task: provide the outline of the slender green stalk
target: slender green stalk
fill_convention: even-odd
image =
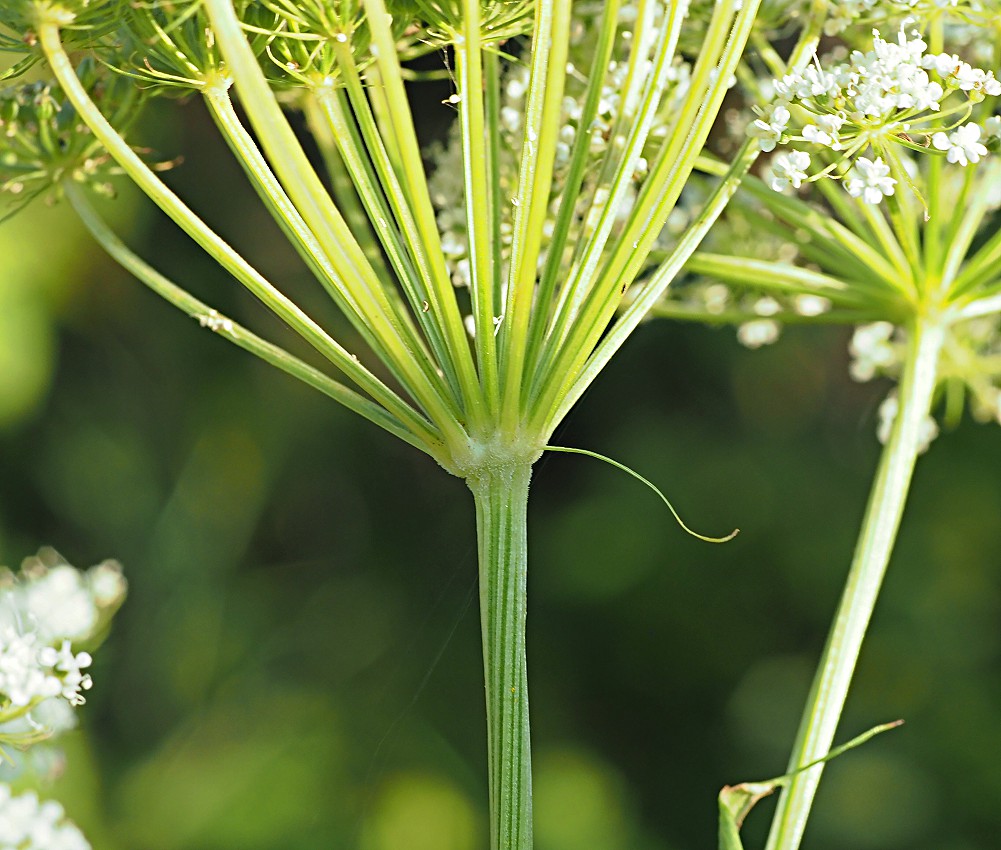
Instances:
[[[410,218],[402,221],[403,231],[410,240],[417,266],[427,277],[427,296],[448,348],[448,354],[457,375],[466,412],[472,426],[482,420],[484,414],[482,388],[479,383],[452,285],[445,264],[417,136],[389,23],[389,18],[382,0],[368,0],[364,5],[372,41],[369,51],[375,61],[370,70],[379,74],[372,88],[385,103],[382,139],[390,138],[398,153],[399,180],[403,187],[400,191],[390,181],[384,184],[390,195],[397,194],[396,205],[409,213]]]
[[[731,18],[735,4],[721,3],[716,8],[707,38],[706,52],[702,53],[693,72],[691,86],[676,126],[687,130],[668,141],[656,158],[649,177],[640,193],[621,238],[616,243],[599,277],[563,342],[551,359],[543,357],[536,378],[538,390],[533,402],[539,418],[549,418],[581,373],[617,309],[626,288],[634,281],[676,202],[703,146],[726,93],[727,83],[737,64],[749,34],[760,0],[749,0],[741,4],[735,18]],[[723,32],[723,45],[710,50],[708,43]],[[702,69],[707,62],[712,62],[712,70]],[[686,123],[688,112],[694,112],[690,123]]]
[[[250,134],[241,124],[229,95],[228,85],[221,81],[211,81],[201,90],[217,127],[267,209],[316,278],[336,302],[340,303],[340,294],[337,287],[338,272],[286,193]],[[352,321],[356,330],[401,383],[405,384],[404,377],[390,354],[382,347],[381,339],[372,333],[365,322]],[[346,311],[349,318],[353,318],[350,311]],[[446,404],[452,400],[446,397]]]
[[[484,469],[466,478],[476,503],[479,550],[480,606],[486,690],[491,850],[532,850],[531,752],[525,644],[527,555],[526,519],[531,462],[521,461]]]
[[[573,261],[569,280],[561,287],[559,298],[554,310],[557,317],[551,337],[554,343],[561,343],[570,332],[574,320],[597,281],[598,271],[624,200],[632,185],[637,163],[647,143],[648,135],[661,104],[679,39],[684,15],[679,3],[664,14],[653,50],[649,54],[643,39],[637,39],[631,52],[627,75],[621,96],[626,106],[620,115],[611,137],[624,139],[619,156],[607,156],[599,184],[605,191],[599,201],[598,192],[592,199],[592,209],[584,214],[584,221],[595,218],[594,231],[579,245]],[[653,19],[652,4],[640,4],[640,16],[645,12]]]
[[[434,456],[433,448],[382,407],[275,345],[259,337],[232,320],[222,315],[155,270],[128,248],[112,231],[88,201],[83,190],[70,180],[62,184],[65,195],[85,226],[98,243],[127,271],[171,304],[210,330],[326,395],[413,446]]]
[[[230,0],[205,0],[204,7],[220,49],[227,61],[244,109],[289,196],[338,272],[337,290],[346,308],[365,322],[405,378],[408,390],[438,427],[452,439],[461,441],[465,436],[443,397],[446,390],[432,366],[419,352],[422,347],[410,316],[394,305],[314,170],[272,92],[244,35],[238,18]]]
[[[754,177],[748,177],[741,187],[762,203],[790,227],[803,229],[813,237],[809,244],[835,249],[838,263],[848,262],[865,277],[884,281],[905,295],[913,294],[914,288],[909,271],[903,278],[894,265],[870,242],[839,222],[811,207],[801,199],[776,193],[762,181]],[[859,204],[860,212],[865,212]]]
[[[354,93],[355,113],[362,122],[362,133],[369,130],[364,140],[357,124],[349,118],[350,108],[343,90],[327,86],[317,88],[314,93],[317,109],[327,131],[336,141],[340,158],[363,207],[362,215],[378,225],[378,236],[416,318],[455,399],[461,398],[457,375],[438,321],[438,303],[431,288],[425,285],[426,275],[417,271],[416,262],[426,269],[419,243],[415,246],[413,238],[417,232],[406,207],[406,198],[389,164],[382,138],[374,128],[371,111],[357,75],[342,72],[342,78],[348,80],[347,88]],[[397,292],[395,285],[390,284],[385,288],[391,297]],[[454,415],[461,419],[461,412],[454,406]]]
[[[532,314],[526,353],[526,373],[532,373],[537,367],[537,359],[551,320],[559,308],[555,296],[559,282],[571,230],[578,215],[578,202],[587,171],[591,139],[588,133],[576,133],[569,166],[543,272],[538,287],[537,308]],[[599,30],[599,38],[593,58],[593,68],[599,69],[608,68],[614,45],[619,4],[619,0],[609,0],[604,4],[602,21]],[[590,127],[597,115],[604,85],[604,74],[591,73],[581,111],[579,126]]]
[[[790,772],[825,755],[830,749],[865,635],[896,538],[914,468],[921,446],[921,428],[931,406],[946,326],[938,316],[917,317],[909,330],[908,353],[899,387],[899,410],[876,475],[846,586],[806,706],[789,763]],[[810,809],[823,769],[822,763],[796,775],[781,794],[765,850],[796,850],[800,844]]]
[[[499,350],[502,387],[502,426],[515,428],[521,418],[521,403],[526,375],[524,369],[531,312],[535,293],[544,224],[548,208],[558,136],[560,129],[560,105],[564,88],[571,27],[571,3],[538,3],[532,45],[532,68],[524,115],[525,133],[522,147],[505,306],[499,333]]]
[[[457,86],[462,93],[458,108],[461,134],[466,230],[468,235],[472,309],[475,331],[475,345],[481,378],[491,413],[499,408],[500,384],[494,328],[495,304],[500,302],[498,256],[501,243],[499,239],[499,210],[496,204],[499,194],[497,161],[498,111],[491,112],[489,126],[485,106],[483,55],[478,3],[470,3],[463,14],[463,31],[454,48]]]
[[[37,23],[37,34],[53,74],[76,111],[136,185],[201,246],[226,270],[332,363],[403,421],[411,423],[416,432],[427,428],[426,420],[403,401],[321,328],[294,303],[279,291],[208,226],[163,183],[122,138],[89,97],[76,75],[72,64],[62,44],[58,23],[42,18]],[[435,442],[439,437],[433,426],[428,436]]]
[[[389,286],[392,277],[383,259],[381,246],[344,161],[338,149],[337,140],[323,114],[314,91],[304,98],[303,109],[309,131],[316,143],[323,161],[334,201],[377,274]]]
[[[566,389],[560,393],[559,399],[551,409],[539,411],[545,418],[544,433],[548,436],[569,412],[608,362],[658,301],[709,230],[719,217],[757,157],[757,149],[748,139],[735,156],[734,161],[705,204],[701,212],[680,240],[669,258],[661,264],[635,300],[631,302],[597,346],[578,375],[567,381]]]

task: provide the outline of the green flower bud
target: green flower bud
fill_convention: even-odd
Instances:
[[[92,135],[58,87],[49,82],[38,82],[0,90],[0,194],[8,195],[14,206],[6,215],[12,214],[40,195],[51,201],[58,200],[63,181],[74,180],[103,195],[113,194],[109,178],[117,173],[117,168],[98,141]],[[109,119],[122,130],[135,119],[141,97],[129,80],[113,74],[91,60],[86,60],[77,71],[81,81]]]
[[[199,2],[182,2],[136,3],[124,7],[118,38],[119,59],[113,62],[124,73],[140,81],[145,92],[152,93],[174,92],[182,94],[203,88],[211,82],[225,76],[225,63],[217,47],[206,16]]]

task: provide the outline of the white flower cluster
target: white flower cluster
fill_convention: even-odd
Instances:
[[[849,371],[853,379],[860,382],[867,382],[882,374],[898,374],[904,355],[904,345],[899,339],[895,339],[896,327],[889,322],[883,321],[857,327],[849,345],[849,352],[852,358]]]
[[[951,326],[943,350],[939,378],[943,382],[960,382],[969,396],[971,412],[976,420],[1001,422],[1001,316],[991,315],[961,322]],[[899,377],[906,351],[905,331],[884,321],[857,327],[849,347],[851,357],[850,374],[857,381],[866,382],[880,376]],[[877,434],[883,443],[888,439],[899,405],[895,390],[889,394],[880,407]],[[928,416],[922,427],[921,442],[924,450],[938,433],[938,425]]]
[[[554,229],[575,140],[584,131],[589,141],[589,165],[581,193],[581,225],[572,229],[568,246],[592,233],[609,196],[608,188],[598,182],[603,176],[599,165],[609,149],[624,146],[625,140],[618,119],[624,108],[621,94],[628,69],[627,59],[634,40],[632,29],[638,17],[638,3],[624,1],[619,10],[619,28],[616,45],[605,74],[596,117],[587,128],[580,127],[588,74],[597,71],[589,66],[593,56],[596,25],[586,16],[600,14],[600,6],[588,7],[577,14],[567,69],[567,85],[562,105],[562,125],[557,144],[549,214],[544,224],[543,247],[539,260],[541,266],[547,258],[546,247]],[[430,151],[436,167],[429,181],[444,251],[454,285],[464,288],[471,284],[465,216],[461,140],[456,123],[446,144]],[[500,127],[501,131],[500,170],[501,188],[508,198],[515,195],[524,127],[525,99],[529,82],[529,70],[521,64],[507,67],[501,89]],[[661,115],[669,116],[678,99],[687,91],[691,66],[678,59],[667,74],[671,88],[661,103]],[[647,175],[648,162],[641,156],[634,169],[632,189],[616,210],[618,221],[624,221],[632,208],[637,193]],[[501,231],[503,257],[509,256],[513,230],[514,210],[511,204],[502,204]],[[668,121],[656,119],[649,133],[652,142],[663,138],[667,131]],[[658,26],[665,10],[662,2],[653,3],[654,26]]]
[[[740,324],[737,329],[737,339],[744,347],[755,349],[777,342],[781,331],[781,321],[790,317],[814,318],[828,312],[832,305],[830,300],[823,296],[810,293],[802,293],[780,300],[770,295],[743,300],[742,309],[758,316]]]
[[[963,381],[970,398],[970,408],[973,418],[982,422],[996,422],[1001,424],[1001,316],[996,314],[975,318],[963,323],[954,330],[943,356],[943,374],[946,379]]]
[[[90,846],[78,828],[66,819],[63,807],[56,801],[40,801],[35,793],[29,792],[14,797],[9,786],[0,784],[0,847],[4,850],[90,850]]]
[[[961,24],[950,22],[950,29],[967,27],[978,28],[997,19],[999,9],[997,0],[832,0],[828,5],[828,14],[824,27],[824,35],[837,36],[853,25],[870,25],[896,23],[909,19],[928,20],[948,13]],[[800,5],[809,7],[805,2]]]
[[[892,390],[880,405],[878,412],[877,437],[880,443],[887,444],[899,411],[899,401],[896,390]],[[938,423],[929,414],[922,419],[918,436],[918,453],[925,453],[939,433]]]
[[[91,677],[85,671],[93,662],[90,653],[73,649],[74,642],[94,643],[125,596],[126,585],[118,563],[109,560],[83,573],[69,566],[52,549],[44,549],[36,556],[26,560],[18,574],[0,567],[0,743],[24,749],[74,726],[74,708],[84,702],[83,692],[91,687]],[[66,820],[62,806],[54,801],[41,801],[33,791],[14,796],[9,785],[0,782],[0,850],[90,850],[90,846],[77,826]]]
[[[51,550],[43,550],[39,555],[26,561],[19,575],[6,571],[0,575],[0,738],[15,741],[22,735],[59,731],[67,719],[66,712],[48,707],[49,701],[63,701],[73,707],[86,701],[83,693],[92,686],[91,676],[84,671],[91,665],[91,654],[73,650],[73,643],[92,640],[124,599],[125,581],[116,562],[107,561],[83,573],[67,565]],[[47,727],[40,721],[41,716],[56,722],[56,727]]]
[[[701,271],[670,287],[667,300],[676,307],[676,314],[710,323],[732,323],[737,325],[737,340],[746,347],[755,349],[777,342],[784,323],[815,319],[829,312],[833,306],[832,301],[819,292],[809,291],[796,292],[780,291],[764,294],[760,289],[715,279],[711,273]],[[762,219],[769,219],[772,215],[766,210],[733,203],[725,216],[707,236],[702,246],[708,255],[718,254],[792,265],[800,261],[799,249],[795,242],[761,228]],[[699,199],[693,198],[696,207]]]
[[[884,40],[874,29],[872,48],[866,52],[852,50],[848,61],[826,67],[819,61],[800,72],[773,81],[774,100],[746,130],[765,153],[781,145],[812,145],[823,163],[813,176],[811,154],[799,148],[780,153],[772,158],[770,185],[778,192],[833,173],[841,177],[848,193],[873,205],[894,193],[898,178],[893,177],[890,160],[902,156],[890,147],[891,142],[916,150],[923,135],[926,148],[944,152],[949,162],[965,166],[986,157],[993,136],[1001,133],[992,117],[982,125],[969,120],[950,125],[947,118],[962,109],[968,117],[973,105],[988,96],[1001,95],[1001,84],[991,71],[973,67],[953,53],[926,53],[927,45],[916,31],[909,35],[902,26],[895,41]],[[942,105],[955,94],[964,96],[967,106]],[[860,156],[871,148],[875,156]]]
[[[889,322],[883,321],[857,327],[849,346],[851,357],[850,374],[856,381],[867,382],[880,375],[898,376],[902,367],[906,347],[902,332]],[[894,388],[881,403],[878,413],[877,436],[880,442],[885,444],[888,440],[899,409],[899,401]],[[938,425],[932,417],[926,416],[923,420],[919,437],[919,451],[923,453],[938,434]]]
[[[92,682],[91,677],[82,671],[93,663],[90,654],[85,652],[73,653],[68,641],[63,641],[59,649],[41,644],[36,634],[19,634],[11,627],[0,634],[0,691],[6,698],[7,705],[16,709],[22,708],[52,697],[62,697],[73,706],[85,703],[82,691],[90,689]]]

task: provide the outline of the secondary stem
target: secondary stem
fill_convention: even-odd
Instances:
[[[899,409],[888,442],[885,446],[871,494],[845,589],[813,684],[789,762],[790,771],[824,756],[830,749],[861,648],[897,534],[916,460],[921,448],[921,430],[934,394],[938,364],[946,328],[939,318],[917,317],[910,328],[907,357],[899,386]],[[766,850],[797,850],[824,766],[820,764],[797,775],[783,791],[774,816]]]
[[[532,850],[531,752],[525,645],[527,553],[526,519],[531,463],[520,462],[486,469],[466,479],[476,502],[479,561],[481,623],[486,687],[491,850]]]

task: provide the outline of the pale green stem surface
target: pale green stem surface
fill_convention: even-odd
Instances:
[[[938,318],[918,317],[909,329],[908,352],[900,384],[898,414],[880,462],[843,595],[807,703],[789,763],[790,772],[821,757],[830,750],[864,638],[895,541],[920,445],[920,429],[932,403],[940,354],[947,326]],[[795,776],[781,794],[765,850],[796,850],[800,844],[810,809],[824,766],[819,764]]]
[[[372,87],[378,99],[384,98],[386,109],[381,112],[385,119],[381,126],[381,136],[397,149],[401,190],[388,181],[384,184],[397,196],[395,205],[409,216],[401,222],[411,244],[418,267],[427,277],[429,299],[434,320],[440,323],[449,354],[451,365],[457,375],[470,425],[482,423],[485,413],[483,393],[468,342],[455,293],[445,261],[418,140],[386,8],[382,0],[365,0],[364,5],[372,39],[370,52],[375,61],[371,71],[379,71]]]
[[[71,61],[62,44],[58,24],[41,17],[36,23],[39,40],[54,75],[76,111],[136,185],[225,269],[325,357],[392,413],[433,445],[441,442],[439,432],[373,374],[258,272],[239,254],[213,231],[162,182],[123,139],[91,100],[76,75]]]
[[[478,3],[467,4],[463,18],[463,31],[454,47],[457,84],[461,93],[458,114],[461,130],[462,159],[466,229],[468,236],[472,307],[475,330],[474,340],[481,379],[491,414],[498,410],[500,402],[500,385],[494,327],[495,305],[500,299],[498,258],[501,248],[498,231],[499,210],[496,204],[500,187],[493,184],[497,173],[495,168],[498,112],[491,113],[489,125],[485,105],[483,58]]]
[[[243,106],[286,191],[338,273],[336,288],[342,309],[365,323],[371,333],[380,340],[380,353],[391,360],[404,378],[409,393],[449,440],[461,442],[466,435],[443,397],[447,390],[431,364],[421,354],[419,336],[408,314],[396,308],[321,182],[283,113],[243,33],[239,19],[230,0],[205,0],[204,9],[211,23],[216,41],[227,62]]]
[[[501,402],[501,423],[508,428],[515,428],[521,420],[521,405],[526,377],[524,370],[530,319],[535,294],[544,223],[547,216],[558,137],[561,127],[560,106],[564,89],[571,28],[571,3],[541,2],[537,5],[532,44],[532,67],[524,114],[525,133],[522,146],[513,226],[507,290],[499,334],[498,352],[502,385]]]
[[[532,827],[531,755],[525,643],[527,555],[526,519],[531,463],[522,461],[485,468],[466,479],[476,503],[479,558],[480,605],[486,691],[491,850],[532,850]]]
[[[114,233],[89,203],[82,188],[70,181],[63,186],[66,197],[92,236],[120,265],[157,294],[202,325],[273,366],[300,380],[415,447],[434,456],[433,448],[414,434],[402,423],[382,407],[292,355],[280,347],[263,339],[215,310],[158,272],[129,249]]]

